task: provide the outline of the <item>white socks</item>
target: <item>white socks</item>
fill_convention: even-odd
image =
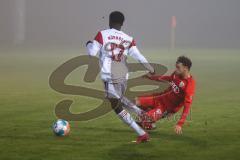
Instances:
[[[144,111],[135,105],[128,107],[131,108],[136,114],[140,116],[143,112]]]
[[[121,119],[134,130],[135,130],[138,135],[141,136],[145,134],[146,132],[135,122],[131,116],[126,110],[122,110],[118,115],[120,118]]]
[[[125,105],[123,106],[132,112],[136,113],[139,117],[143,112],[143,110],[138,107],[128,99],[126,97],[122,97],[121,100],[121,102]]]

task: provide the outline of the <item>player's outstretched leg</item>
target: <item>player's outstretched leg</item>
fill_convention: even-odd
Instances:
[[[152,130],[156,128],[155,122],[162,118],[163,116],[163,115],[162,111],[160,107],[156,107],[156,108],[150,110],[146,113],[147,115],[147,117],[148,119],[145,118],[145,120],[143,117],[139,123],[140,126],[147,130]]]
[[[135,102],[137,106],[138,105],[141,110],[143,110],[145,113],[141,115],[137,121],[138,124],[143,128],[147,130],[151,130],[156,128],[156,125],[153,120],[151,116],[151,114],[149,114],[149,111],[153,109],[155,104],[154,97],[154,95],[149,95],[145,96],[140,96],[135,98]]]
[[[141,115],[145,114],[145,111],[140,108],[132,102],[127,98],[123,96],[121,99],[121,101],[124,105],[124,107],[135,113],[139,116],[143,116]]]
[[[111,105],[113,108],[115,112],[119,117],[122,121],[132,128],[138,135],[138,137],[136,141],[136,143],[146,142],[150,139],[148,133],[146,132],[138,125],[127,111],[123,109],[121,104],[122,104],[120,100],[118,99],[113,98],[109,99],[111,103]]]

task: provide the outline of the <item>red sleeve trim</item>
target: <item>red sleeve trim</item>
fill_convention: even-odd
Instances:
[[[101,32],[98,32],[95,38],[93,39],[95,40],[101,44],[103,45],[103,38]]]
[[[134,39],[133,39],[129,47],[130,48],[137,45],[136,44],[136,43]]]

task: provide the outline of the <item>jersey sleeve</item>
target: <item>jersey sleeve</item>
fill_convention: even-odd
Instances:
[[[88,43],[87,46],[87,51],[88,55],[92,56],[96,56],[97,54],[100,50],[103,45],[103,40],[101,32],[98,32],[94,39],[92,43]]]
[[[184,107],[181,117],[177,124],[181,126],[183,125],[190,111],[191,106],[193,97],[195,92],[195,81],[192,79],[188,84],[185,90],[185,94],[184,101],[183,103]]]
[[[172,77],[170,76],[164,76],[154,75],[150,77],[149,78],[149,79],[157,81],[168,81],[168,82],[172,80]]]
[[[133,58],[142,64],[146,69],[152,73],[154,72],[154,68],[150,65],[146,58],[142,55],[136,46],[136,43],[134,39],[133,39],[129,46],[128,54]]]
[[[129,46],[129,49],[132,47],[136,46],[136,41],[133,39]]]
[[[100,32],[98,32],[94,39],[96,41],[100,44],[103,45],[103,40],[102,33]]]
[[[175,73],[170,74],[172,75],[164,75],[166,76],[160,75],[162,76],[157,75],[153,75],[150,77],[149,78],[149,79],[157,81],[166,81],[170,82],[173,78],[173,74]]]

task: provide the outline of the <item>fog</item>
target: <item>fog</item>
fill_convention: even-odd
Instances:
[[[123,30],[134,37],[140,47],[170,47],[171,19],[172,16],[176,16],[177,21],[176,34],[176,46],[188,48],[239,48],[240,44],[240,0],[147,0],[69,0],[0,0],[0,45],[14,45],[12,44],[31,46],[46,45],[83,46],[87,40],[92,39],[99,30],[108,28],[108,16],[111,11],[117,10],[122,11],[125,15],[126,19]]]

